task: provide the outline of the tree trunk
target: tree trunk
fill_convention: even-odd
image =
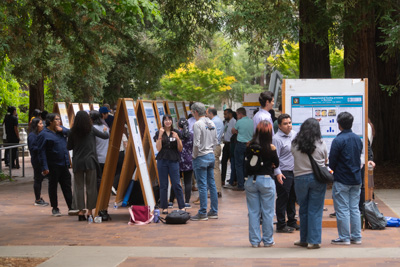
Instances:
[[[400,97],[398,92],[390,96],[379,88],[377,90],[370,93],[370,107],[369,112],[371,120],[375,127],[376,133],[373,143],[374,156],[377,161],[391,161],[400,162],[400,151],[399,147],[400,141],[400,129],[397,123],[400,119]],[[377,72],[379,84],[386,85],[392,85],[396,84],[396,80],[400,74],[399,53],[391,57],[385,62],[380,57],[384,51],[385,47],[383,46],[376,46],[377,64]],[[384,36],[378,25],[376,27],[376,43],[382,42]]]
[[[40,109],[42,112],[44,108],[44,80],[43,78],[34,83],[29,84],[29,121],[32,116],[35,109]],[[49,111],[50,113],[53,111]]]
[[[299,6],[301,26],[300,29],[300,41],[299,45],[300,51],[300,78],[331,78],[330,68],[329,51],[328,32],[329,24],[326,23],[326,18],[324,14],[326,13],[326,0],[317,1],[307,0],[300,0]]]

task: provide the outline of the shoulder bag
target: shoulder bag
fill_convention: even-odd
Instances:
[[[315,178],[318,182],[328,184],[333,182],[334,181],[334,177],[327,168],[328,167],[323,167],[317,164],[317,163],[311,155],[312,154],[308,154],[309,160],[310,160],[313,171],[314,176]]]

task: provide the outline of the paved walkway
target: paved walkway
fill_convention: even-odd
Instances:
[[[151,224],[143,226],[131,226],[127,224],[129,216],[126,208],[113,209],[113,197],[111,198],[109,212],[114,220],[97,224],[88,224],[84,222],[78,222],[76,217],[66,215],[58,218],[50,216],[52,208],[33,206],[33,187],[32,170],[27,163],[26,178],[15,178],[15,182],[0,182],[0,257],[27,257],[48,259],[39,266],[152,266],[159,264],[166,266],[208,266],[212,265],[231,266],[342,266],[400,265],[400,228],[388,228],[382,231],[363,230],[363,245],[339,246],[331,245],[330,240],[337,237],[337,230],[333,228],[323,228],[322,241],[322,248],[318,250],[311,250],[295,247],[292,242],[299,239],[299,232],[290,234],[274,233],[276,245],[270,248],[251,248],[248,240],[247,215],[244,192],[236,192],[224,189],[222,198],[219,202],[219,219],[199,222],[190,221],[185,225],[177,225]],[[399,217],[399,202],[400,190],[376,190],[378,207],[385,216]],[[59,199],[61,213],[66,214],[67,209],[60,190]],[[324,220],[330,220],[328,214],[333,211],[333,206],[327,206],[328,210],[324,212]],[[46,181],[42,190],[43,198],[48,201]],[[197,210],[195,205],[190,211],[194,214]],[[198,197],[196,192],[191,199]]]

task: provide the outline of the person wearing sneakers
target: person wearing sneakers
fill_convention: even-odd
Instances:
[[[360,137],[351,131],[354,118],[349,112],[342,112],[336,117],[340,132],[333,141],[331,146],[329,158],[329,166],[334,172],[334,181],[332,189],[332,195],[336,214],[337,226],[339,238],[331,241],[331,244],[342,245],[361,244],[361,223],[359,207],[360,194],[362,181],[361,180],[361,156],[363,145]]]
[[[38,156],[39,151],[38,150],[37,138],[39,133],[43,130],[43,123],[40,117],[38,118],[34,118],[31,120],[29,133],[28,138],[28,148],[30,152],[31,158],[31,162],[34,172],[34,192],[36,200],[35,199],[34,205],[39,206],[48,206],[50,203],[45,202],[41,196],[41,192],[42,184],[44,177],[41,172],[41,168]]]
[[[218,143],[216,126],[209,118],[205,117],[206,111],[204,104],[197,102],[191,106],[193,116],[195,117],[196,121],[193,127],[193,154],[192,152],[193,160],[193,168],[197,182],[200,201],[200,208],[197,214],[190,219],[194,221],[213,219],[218,219],[218,196],[214,178],[214,165],[215,163],[214,148]],[[210,199],[211,201],[210,210],[207,214],[207,188],[210,192]]]
[[[319,183],[314,177],[311,163],[307,154],[311,155],[319,165],[323,166],[327,163],[328,154],[325,142],[321,138],[321,134],[319,122],[315,118],[310,118],[303,122],[298,133],[292,142],[291,149],[294,159],[294,183],[297,200],[300,207],[299,211],[300,223],[300,240],[295,242],[294,245],[305,247],[309,249],[320,249],[322,229],[322,220],[324,203],[326,188],[326,184]]]
[[[253,248],[259,247],[262,240],[264,247],[270,247],[274,245],[273,232],[274,203],[275,197],[275,183],[273,179],[273,168],[279,166],[279,161],[275,147],[272,143],[272,124],[266,120],[261,120],[258,125],[253,137],[246,148],[245,167],[245,171],[248,178],[245,182],[244,187],[245,187],[249,221],[249,240]],[[262,239],[260,231],[260,220],[262,216]]]
[[[299,230],[300,226],[297,224],[295,202],[296,204],[296,196],[294,186],[294,176],[293,172],[294,164],[294,159],[291,150],[291,141],[296,137],[296,132],[292,130],[292,123],[290,115],[286,114],[281,114],[278,119],[279,130],[277,132],[273,137],[273,141],[272,141],[276,148],[280,163],[280,166],[274,170],[277,197],[276,202],[276,212],[277,222],[276,231],[280,233],[291,233],[295,230]],[[286,214],[287,216],[287,223],[286,220]]]
[[[65,200],[69,210],[68,215],[73,215],[77,212],[72,209],[72,200],[71,175],[69,171],[70,162],[67,147],[67,136],[69,133],[69,129],[60,126],[60,118],[59,114],[52,113],[47,115],[46,120],[46,127],[42,130],[38,136],[38,141],[39,160],[43,175],[49,175],[49,185],[48,190],[50,201],[52,208],[52,215],[57,217],[61,216],[58,206],[58,201],[57,190],[58,184],[60,184]]]

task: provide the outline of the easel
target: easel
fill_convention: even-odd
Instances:
[[[166,101],[164,101],[164,104],[166,112],[172,117],[173,123],[174,128],[178,129],[178,117],[176,109],[175,104],[174,102]]]
[[[185,110],[185,108],[186,110],[185,105],[183,101],[176,101],[175,104],[176,107],[178,112],[177,111],[180,120],[180,118],[186,118],[187,120],[187,115]]]
[[[105,166],[99,191],[96,207],[96,216],[100,210],[107,210],[115,174],[120,146],[124,127],[126,122],[129,130],[128,145],[126,150],[125,157],[118,186],[117,196],[115,202],[118,203],[122,201],[127,187],[131,180],[135,171],[134,181],[139,178],[145,203],[152,211],[155,205],[155,201],[145,157],[135,110],[133,99],[126,98],[124,99],[119,99],[115,116],[108,149]]]
[[[161,128],[162,126],[162,121],[165,114],[167,114],[167,112],[164,105],[164,101],[154,101],[153,103],[153,107],[155,111],[156,119],[157,117],[158,128]]]
[[[99,111],[100,107],[98,103],[91,103],[90,105],[90,109],[91,111],[94,110]]]
[[[89,103],[80,103],[80,110],[83,111],[87,111],[85,112],[89,113],[91,109],[90,110],[90,106]]]
[[[71,127],[69,118],[65,102],[55,102],[53,108],[53,113],[56,113],[60,115],[61,123],[64,127],[70,129]]]

